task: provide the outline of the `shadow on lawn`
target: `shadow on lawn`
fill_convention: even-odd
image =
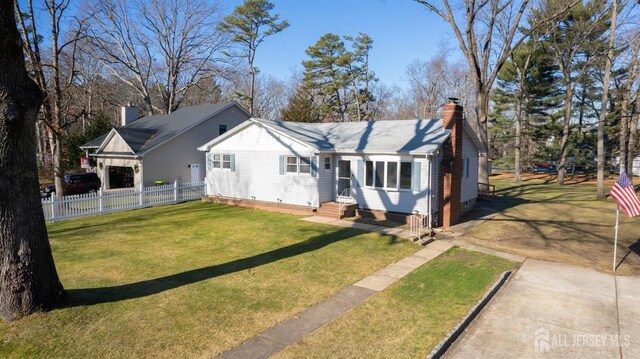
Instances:
[[[627,258],[631,253],[635,253],[635,255],[640,256],[640,239],[638,239],[638,240],[629,246],[628,249],[629,249],[622,259],[623,260],[620,260],[616,266],[616,269],[621,265],[624,263]]]
[[[240,259],[229,262],[196,269],[163,277],[127,284],[109,287],[67,290],[67,298],[61,307],[70,307],[99,304],[143,297],[224,275],[250,269],[291,257],[317,250],[331,244],[362,234],[360,230],[346,228],[333,232],[313,237],[301,242],[250,257]],[[389,244],[393,244],[392,240]]]

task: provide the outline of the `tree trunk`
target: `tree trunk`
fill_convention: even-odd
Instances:
[[[630,124],[629,129],[627,156],[627,167],[631,175],[629,177],[633,182],[633,163],[635,155],[635,151],[637,140],[637,131],[638,123],[640,115],[640,88],[638,88],[636,92],[636,98],[633,113]]]
[[[62,140],[60,136],[52,131],[50,131],[50,144],[51,150],[52,166],[54,174],[54,181],[56,192],[56,196],[60,197],[64,196],[65,185],[64,178],[64,171],[62,157]]]
[[[521,182],[521,158],[520,160],[521,152],[521,132],[522,110],[522,88],[521,92],[516,101],[516,107],[515,130],[515,151],[514,160],[515,182]]]
[[[0,46],[3,50],[0,54],[0,136],[0,317],[8,321],[14,320],[39,310],[52,308],[58,301],[63,291],[53,262],[40,201],[35,153],[36,149],[35,127],[37,114],[42,100],[42,94],[35,83],[27,75],[20,39],[16,26],[13,1],[0,2]]]
[[[604,128],[606,120],[607,107],[611,70],[614,53],[614,45],[617,17],[618,0],[613,0],[612,9],[612,16],[610,28],[608,47],[608,52],[605,63],[603,86],[603,90],[601,102],[600,120],[598,124],[597,141],[597,199],[602,200],[606,199],[604,184],[605,158],[604,149]]]
[[[255,82],[255,78],[256,72],[252,62],[250,62],[249,65],[250,80],[249,99],[249,111],[252,115],[256,115],[254,113],[255,108],[254,107],[254,102]]]
[[[627,172],[627,138],[629,130],[628,126],[628,122],[629,122],[627,118],[628,114],[628,93],[624,91],[623,96],[621,103],[621,109],[619,143],[619,153],[620,163],[619,161],[620,172]]]
[[[566,167],[568,152],[568,146],[570,123],[572,115],[572,108],[573,88],[570,80],[565,82],[566,93],[565,96],[563,110],[564,108],[563,123],[563,134],[561,142],[561,156],[558,171],[557,184],[563,185],[566,173]],[[565,75],[565,79],[570,78],[571,74]]]
[[[490,170],[489,165],[488,142],[487,124],[488,114],[488,104],[489,96],[487,92],[482,90],[477,90],[477,104],[476,111],[478,122],[478,129],[477,134],[482,147],[480,150],[482,154],[479,158],[478,181],[480,183],[489,183],[489,174]]]

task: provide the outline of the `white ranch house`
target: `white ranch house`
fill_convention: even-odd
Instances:
[[[453,102],[444,106],[444,119],[330,123],[305,123],[274,121],[252,118],[197,149],[206,152],[207,193],[211,196],[294,205],[310,208],[318,208],[325,204],[337,201],[350,202],[363,209],[391,212],[428,214],[446,226],[456,222],[460,212],[472,208],[477,196],[479,143],[473,132],[462,119],[462,107]]]
[[[171,114],[146,116],[139,118],[137,107],[122,107],[122,125],[80,147],[86,151],[96,151],[88,155],[95,157],[97,162],[96,171],[103,184],[103,189],[126,187],[152,186],[156,181],[175,182],[194,182],[203,181],[205,176],[205,158],[196,148],[213,136],[218,136],[249,119],[251,115],[235,101],[221,104],[211,104],[180,108]]]

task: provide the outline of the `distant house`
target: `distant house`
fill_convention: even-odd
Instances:
[[[196,106],[181,108],[170,114],[139,117],[137,108],[129,107],[122,107],[122,125],[80,147],[87,151],[96,151],[89,155],[96,158],[98,175],[102,181],[104,189],[127,187],[151,186],[157,181],[171,182],[175,181],[184,182],[200,181],[204,180],[205,157],[197,150],[197,146],[228,131],[251,117],[245,109],[235,102]]]
[[[463,119],[462,107],[452,101],[443,107],[443,119],[329,123],[303,123],[274,121],[252,118],[219,137],[215,138],[198,149],[207,153],[207,171],[208,193],[215,196],[244,200],[270,202],[317,209],[334,201],[350,202],[363,209],[388,212],[432,214],[442,224],[447,226],[457,222],[459,214],[474,205],[477,194],[479,142]]]

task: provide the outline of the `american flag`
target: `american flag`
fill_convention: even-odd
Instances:
[[[632,217],[640,215],[640,202],[637,197],[633,186],[629,178],[625,172],[621,172],[620,176],[614,185],[609,195],[621,206],[628,217]]]

